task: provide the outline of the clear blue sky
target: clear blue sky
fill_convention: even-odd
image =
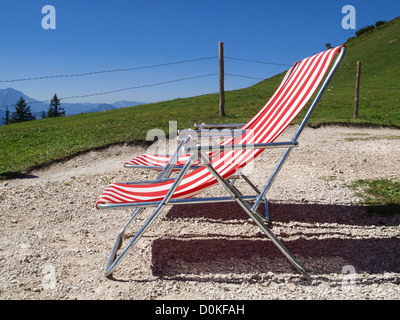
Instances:
[[[336,45],[342,44],[359,29],[380,20],[388,21],[400,15],[400,0],[317,0],[296,1],[292,0],[248,0],[244,1],[226,0],[140,0],[88,1],[66,0],[2,0],[0,4],[0,33],[1,37],[0,64],[0,80],[80,73],[138,67],[206,57],[216,57],[218,53],[218,41],[224,41],[225,56],[245,59],[286,64],[291,64],[300,59],[325,49],[326,42]],[[218,59],[146,69],[108,73],[80,77],[47,79],[34,81],[0,82],[0,89],[12,87],[38,100],[49,100],[55,92],[61,98],[110,91],[207,74],[218,73]],[[149,102],[199,95],[218,91],[218,76],[214,76],[91,97],[71,99],[65,102],[112,102],[120,100],[129,100]],[[259,78],[267,78],[284,70],[288,67],[225,59],[225,72]],[[42,28],[42,20],[45,15],[41,12],[44,5],[52,5],[56,10],[56,30],[46,30]],[[356,30],[343,30],[342,25],[344,5],[353,5],[356,10]],[[242,88],[257,83],[257,79],[227,76],[225,82],[226,90]]]

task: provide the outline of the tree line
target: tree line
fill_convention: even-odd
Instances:
[[[362,28],[355,32],[356,37],[360,36],[362,34],[372,30],[376,28],[374,27],[378,27],[386,23],[386,21],[385,21],[380,20],[376,22],[375,25],[372,25]],[[332,47],[331,43],[326,43],[325,45],[326,49],[331,49]],[[352,37],[347,40],[348,41],[354,38],[355,37]]]
[[[28,106],[25,100],[21,97],[18,101],[15,106],[15,112],[10,112],[7,106],[5,113],[5,117],[3,117],[3,123],[4,125],[21,122],[35,120],[36,116],[31,112],[30,106]],[[65,110],[61,105],[60,100],[55,93],[50,103],[50,106],[47,112],[43,111],[41,115],[43,119],[44,118],[49,118],[54,117],[65,116]]]

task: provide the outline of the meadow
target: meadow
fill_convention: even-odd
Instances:
[[[279,84],[284,74],[282,73],[260,82],[250,87],[225,93],[225,116],[221,117],[218,112],[219,94],[213,94],[173,100],[95,113],[90,113],[64,117],[50,118],[0,126],[0,178],[9,178],[32,169],[88,151],[122,143],[146,143],[146,133],[152,129],[160,129],[169,134],[169,121],[176,121],[178,129],[193,128],[193,123],[245,123],[266,103]],[[346,42],[347,52],[339,68],[310,120],[309,125],[314,126],[334,124],[400,127],[400,63],[398,59],[400,55],[400,18],[397,18],[357,37],[351,38]],[[359,118],[353,119],[356,72],[357,61],[362,61],[359,110]]]

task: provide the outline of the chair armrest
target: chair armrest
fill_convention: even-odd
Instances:
[[[252,150],[256,149],[277,148],[290,148],[298,146],[298,141],[292,141],[290,142],[286,142],[264,143],[249,144],[227,145],[215,145],[203,146],[199,145],[195,146],[184,147],[184,152],[188,153],[209,152],[214,152],[218,151],[220,152],[236,150]]]
[[[204,123],[200,124],[194,124],[195,127],[206,128],[241,128],[247,124],[243,123],[236,123],[218,124],[209,124]]]
[[[159,183],[175,180],[174,178],[163,178],[165,179],[153,180],[138,181],[120,182],[117,184],[137,185],[135,184],[142,185],[143,185]]]
[[[226,139],[238,137],[242,136],[244,133],[249,132],[251,133],[252,130],[232,129],[226,129],[218,130],[220,129],[210,130],[206,129],[208,130],[200,129],[202,130],[184,129],[186,130],[180,130],[178,131],[178,135],[179,139],[183,139],[191,134],[192,138],[219,138]]]

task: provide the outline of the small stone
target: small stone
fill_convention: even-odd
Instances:
[[[286,285],[287,289],[293,292],[296,288],[296,285],[293,283],[286,283]]]

